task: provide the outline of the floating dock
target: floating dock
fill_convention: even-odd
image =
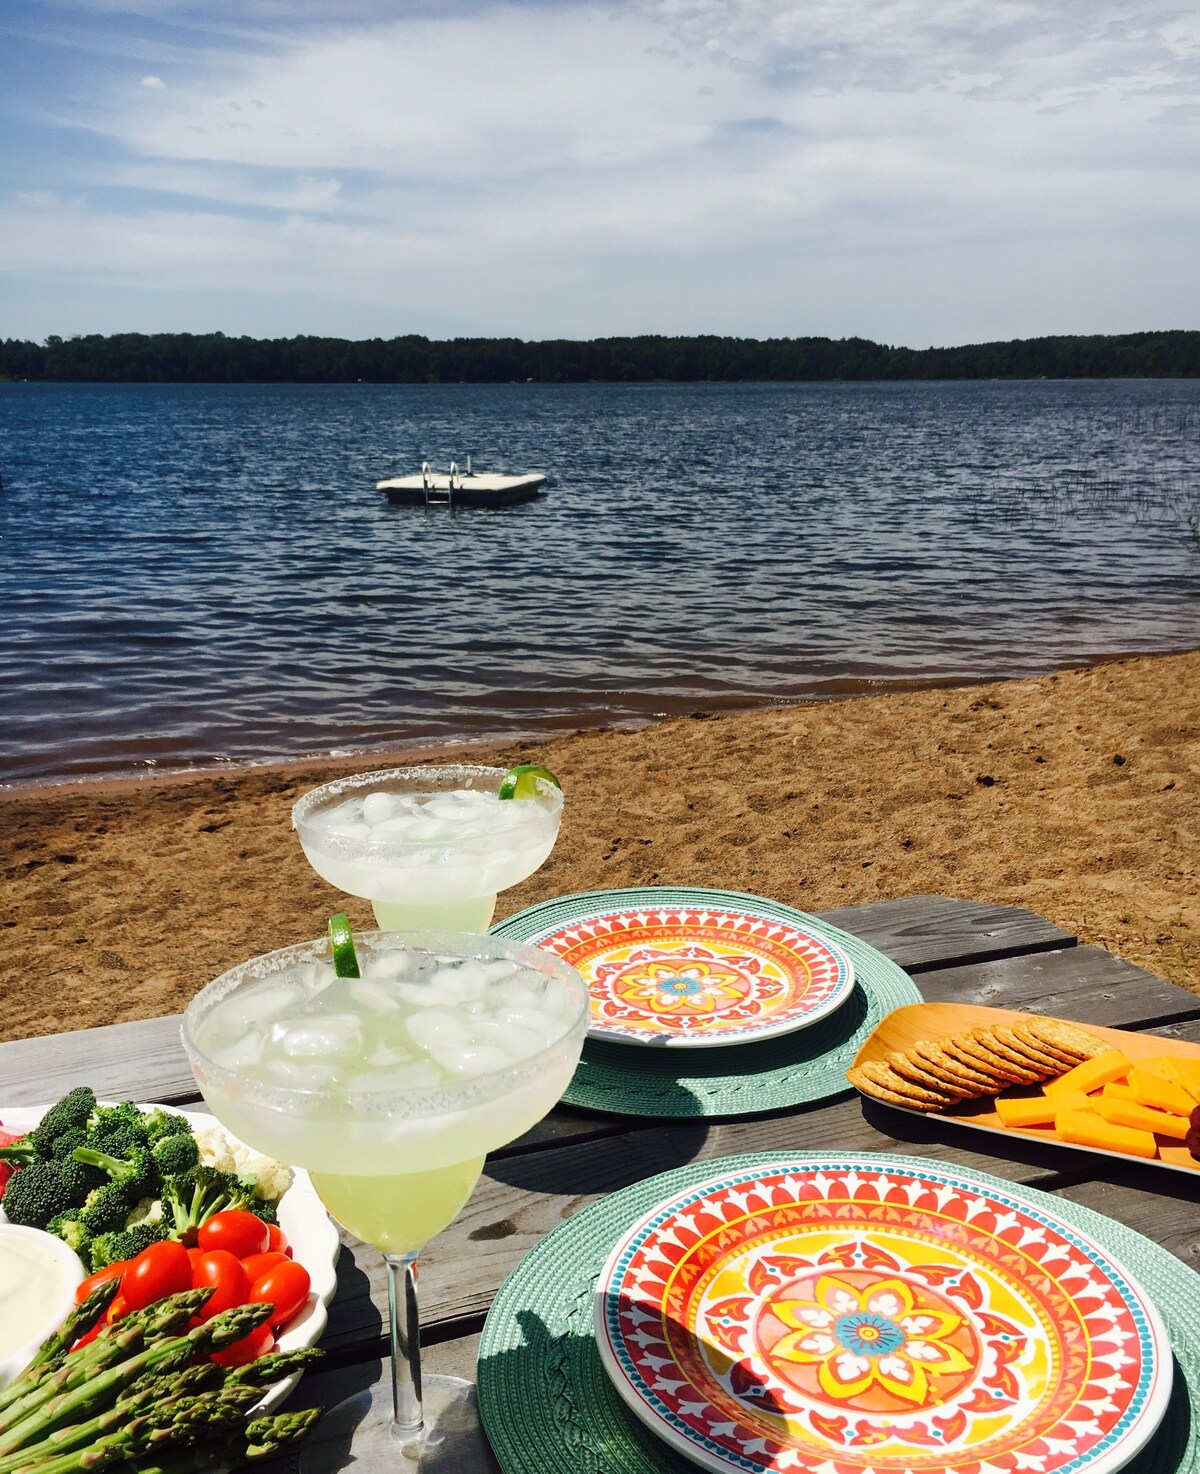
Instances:
[[[493,506],[503,507],[531,500],[540,496],[547,480],[545,473],[531,472],[513,475],[473,472],[469,460],[467,470],[463,473],[454,462],[446,474],[434,472],[427,462],[419,474],[382,480],[376,483],[377,490],[385,493],[390,503],[401,505]]]

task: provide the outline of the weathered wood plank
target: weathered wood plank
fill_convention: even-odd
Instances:
[[[912,974],[978,961],[1074,946],[1073,934],[1031,911],[1012,906],[965,900],[937,895],[928,895],[878,902],[821,912],[819,917],[856,935],[887,955]]]
[[[53,1100],[84,1078],[104,1094],[179,1102],[198,1098],[192,1074],[178,1041],[177,1015],[0,1044],[0,1100],[18,1106]],[[824,918],[866,940],[913,973],[980,960],[1072,945],[1071,934],[1023,909],[936,896],[873,903],[821,913]],[[543,1135],[556,1140],[564,1131],[556,1122]]]
[[[1139,1027],[1200,1017],[1200,998],[1095,946],[1075,946],[1064,950],[1038,953],[921,974],[919,987],[927,1000],[977,1003],[1000,1008],[1014,1008],[1116,1027]]]
[[[51,1102],[79,1083],[89,1083],[102,1098],[135,1098],[175,1103],[198,1099],[195,1081],[179,1040],[180,1016],[169,1016],[17,1041],[0,1043],[0,1103],[7,1105],[33,1105]]]

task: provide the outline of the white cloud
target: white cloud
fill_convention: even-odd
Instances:
[[[805,312],[852,293],[847,272],[888,278],[894,295],[914,283],[913,342],[923,339],[916,298],[937,295],[928,260],[942,262],[942,280],[971,281],[1002,333],[1021,275],[1005,286],[988,252],[1021,248],[1039,254],[1043,270],[1089,284],[1099,313],[1136,289],[1124,250],[1098,250],[1097,240],[1138,241],[1143,278],[1177,263],[1200,231],[1200,200],[1191,148],[1200,96],[1200,16],[1156,6],[1014,0],[646,0],[617,7],[481,4],[470,14],[296,24],[270,50],[205,50],[185,83],[111,86],[84,103],[84,126],[124,151],[124,162],[78,169],[70,203],[26,202],[7,223],[9,269],[126,271],[158,286],[327,294],[396,305],[419,297],[448,312],[469,298],[497,331],[577,331],[590,309],[598,333],[613,323],[615,272],[628,272],[625,317],[659,306],[673,321],[643,319],[643,329],[685,331],[689,282],[696,328],[750,313],[740,331],[762,332],[771,290],[792,315],[773,331],[808,332]],[[141,190],[160,201],[153,210],[107,203],[103,190]],[[1200,315],[1200,288],[1188,281],[1175,293],[1184,326]],[[773,280],[749,282],[738,253]],[[873,333],[857,316],[844,330]]]

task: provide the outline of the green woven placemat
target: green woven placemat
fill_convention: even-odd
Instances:
[[[864,1040],[888,1011],[923,999],[908,975],[896,964],[859,939],[813,916],[753,895],[711,889],[652,887],[572,894],[528,908],[490,928],[493,934],[523,940],[593,912],[627,907],[635,909],[743,907],[788,922],[802,924],[835,940],[853,960],[856,984],[848,1000],[832,1014],[809,1027],[758,1042],[704,1049],[658,1049],[588,1039],[578,1068],[562,1100],[567,1104],[610,1113],[672,1118],[745,1115],[812,1102],[852,1089],[844,1075]]]
[[[780,1160],[780,1154],[760,1153],[694,1163],[634,1184],[580,1211],[539,1243],[507,1278],[493,1303],[482,1334],[477,1369],[478,1398],[484,1428],[505,1474],[695,1474],[697,1465],[661,1442],[626,1409],[602,1368],[593,1333],[593,1299],[597,1277],[617,1239],[656,1204],[708,1178]],[[888,1155],[886,1161],[953,1174],[981,1187],[1019,1195],[1081,1230],[1119,1259],[1148,1293],[1166,1323],[1176,1357],[1175,1380],[1170,1406],[1158,1433],[1126,1469],[1126,1474],[1196,1474],[1200,1459],[1200,1276],[1163,1248],[1121,1224],[1079,1204],[964,1168]],[[873,1155],[853,1153],[856,1161]]]

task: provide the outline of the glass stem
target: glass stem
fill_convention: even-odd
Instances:
[[[393,1390],[393,1436],[401,1442],[419,1437],[422,1427],[422,1394],[416,1260],[416,1252],[402,1255],[385,1254],[388,1270],[390,1331]]]

